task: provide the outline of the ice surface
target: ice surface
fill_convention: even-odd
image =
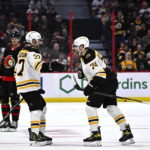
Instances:
[[[0,150],[39,150],[37,149],[44,150],[101,150],[150,150],[150,105],[148,105],[137,103],[118,103],[119,108],[122,110],[125,115],[127,120],[130,124],[135,138],[136,143],[134,145],[122,146],[118,141],[121,135],[120,129],[119,128],[108,114],[105,109],[101,108],[99,110],[100,123],[101,127],[102,137],[102,147],[84,147],[82,142],[83,138],[89,137],[89,129],[85,111],[85,103],[47,103],[48,110],[47,113],[47,130],[46,135],[53,137],[53,145],[49,146],[37,147],[29,147],[28,134],[27,128],[30,126],[30,114],[27,106],[24,102],[21,106],[21,113],[19,123],[19,127],[17,132],[0,132]],[[0,119],[2,119],[1,115]]]

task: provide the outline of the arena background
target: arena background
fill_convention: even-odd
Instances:
[[[24,37],[27,32],[33,30],[40,32],[43,38],[43,45],[41,48],[41,53],[45,62],[49,62],[53,59],[58,59],[67,65],[67,71],[63,73],[54,73],[42,72],[41,85],[46,91],[44,95],[47,102],[85,102],[86,98],[82,92],[78,91],[73,88],[72,79],[73,74],[77,76],[77,73],[79,65],[79,58],[76,52],[72,51],[72,43],[75,38],[82,35],[87,36],[90,40],[90,47],[99,51],[108,62],[112,69],[118,72],[119,85],[117,94],[120,96],[124,96],[134,98],[145,101],[150,101],[150,96],[149,92],[150,80],[149,78],[150,72],[150,6],[149,1],[145,0],[84,0],[16,0],[0,0],[0,59],[2,57],[6,47],[9,42],[9,33],[14,30],[19,30],[22,38],[22,42],[24,42]],[[130,69],[130,71],[122,69],[121,62],[125,60],[128,52],[132,55],[132,60],[136,62],[137,68]],[[85,87],[87,81],[83,80],[78,80],[81,87]]]

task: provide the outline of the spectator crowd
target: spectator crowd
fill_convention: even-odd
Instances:
[[[112,38],[112,28],[111,24],[112,20],[112,11],[116,12],[114,21],[115,25],[115,36],[116,70],[121,71],[150,71],[150,2],[146,0],[87,0],[90,1],[91,19],[100,19],[102,24],[102,31],[101,40],[103,44],[106,51],[111,52]],[[22,11],[21,18],[20,16],[13,7],[11,0],[3,0],[0,4],[0,58],[2,57],[5,50],[9,42],[9,35],[13,30],[17,30],[21,33],[22,43],[24,40],[24,36],[28,30],[28,23],[32,16],[32,29],[40,32],[43,38],[43,46],[39,49],[41,49],[41,53],[45,62],[49,62],[53,59],[58,59],[69,65],[70,58],[69,57],[69,40],[68,25],[68,21],[63,20],[61,16],[56,12],[54,0],[31,0],[25,10],[26,11]],[[73,71],[77,71],[79,66],[79,57],[76,52],[74,52],[73,59]]]
[[[8,3],[9,0],[7,0],[2,3],[0,3],[0,11],[4,13],[0,13],[0,57],[2,57],[5,50],[9,42],[9,36],[11,32],[15,30],[19,31],[22,39],[22,42],[24,42],[24,37],[26,33],[29,29],[28,30],[28,25],[29,17],[32,17],[32,23],[31,21],[32,29],[33,30],[38,31],[42,36],[43,40],[43,44],[40,48],[41,53],[45,62],[49,62],[53,59],[58,59],[62,61],[67,64],[68,64],[69,43],[68,26],[67,22],[63,21],[60,15],[55,11],[54,2],[53,0],[32,0],[30,1],[27,9],[26,12],[22,12],[22,17],[18,17],[19,15],[13,9],[6,11],[8,12],[3,12],[2,9],[8,9],[8,6],[9,7],[13,8],[11,4],[10,3],[11,1]]]
[[[116,69],[120,71],[150,71],[150,2],[147,0],[123,0],[125,1],[117,0],[93,0],[91,3],[91,16],[94,18],[102,19],[101,20],[103,26],[102,35],[101,39],[104,43],[105,48],[109,50],[111,49],[111,43],[112,31],[111,33],[112,26],[110,26],[110,25],[112,21],[112,11],[114,11],[115,17],[114,21],[115,25],[115,44],[116,52],[115,50],[116,56]]]

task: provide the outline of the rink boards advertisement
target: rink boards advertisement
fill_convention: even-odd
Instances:
[[[46,100],[48,101],[57,102],[62,101],[66,102],[77,101],[81,102],[86,100],[86,98],[83,93],[82,91],[79,91],[74,88],[73,83],[73,76],[74,74],[81,88],[83,88],[87,85],[87,81],[85,79],[81,80],[77,78],[77,73],[43,73],[41,76],[41,87],[46,91],[44,95],[43,95]],[[150,72],[145,72],[143,73],[138,72],[134,73],[118,73],[118,79],[119,83],[117,93],[118,96],[134,98],[138,98],[142,100],[149,101],[150,95],[149,86],[150,88]]]

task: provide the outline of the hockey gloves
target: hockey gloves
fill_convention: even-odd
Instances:
[[[87,96],[88,96],[94,93],[95,90],[98,90],[102,88],[103,87],[106,80],[106,79],[96,76],[95,77],[94,75],[93,80],[91,80],[89,84],[85,87],[84,91],[84,95]]]
[[[82,69],[79,69],[78,72],[78,79],[82,79],[86,77],[84,75]]]
[[[40,89],[37,91],[41,94],[45,94],[45,90],[41,89]]]
[[[89,83],[84,89],[84,95],[87,96],[93,94],[94,90],[94,89],[93,85]]]
[[[56,60],[54,60],[50,62],[49,67],[51,71],[56,71],[61,72],[65,71],[65,65],[60,62]]]

